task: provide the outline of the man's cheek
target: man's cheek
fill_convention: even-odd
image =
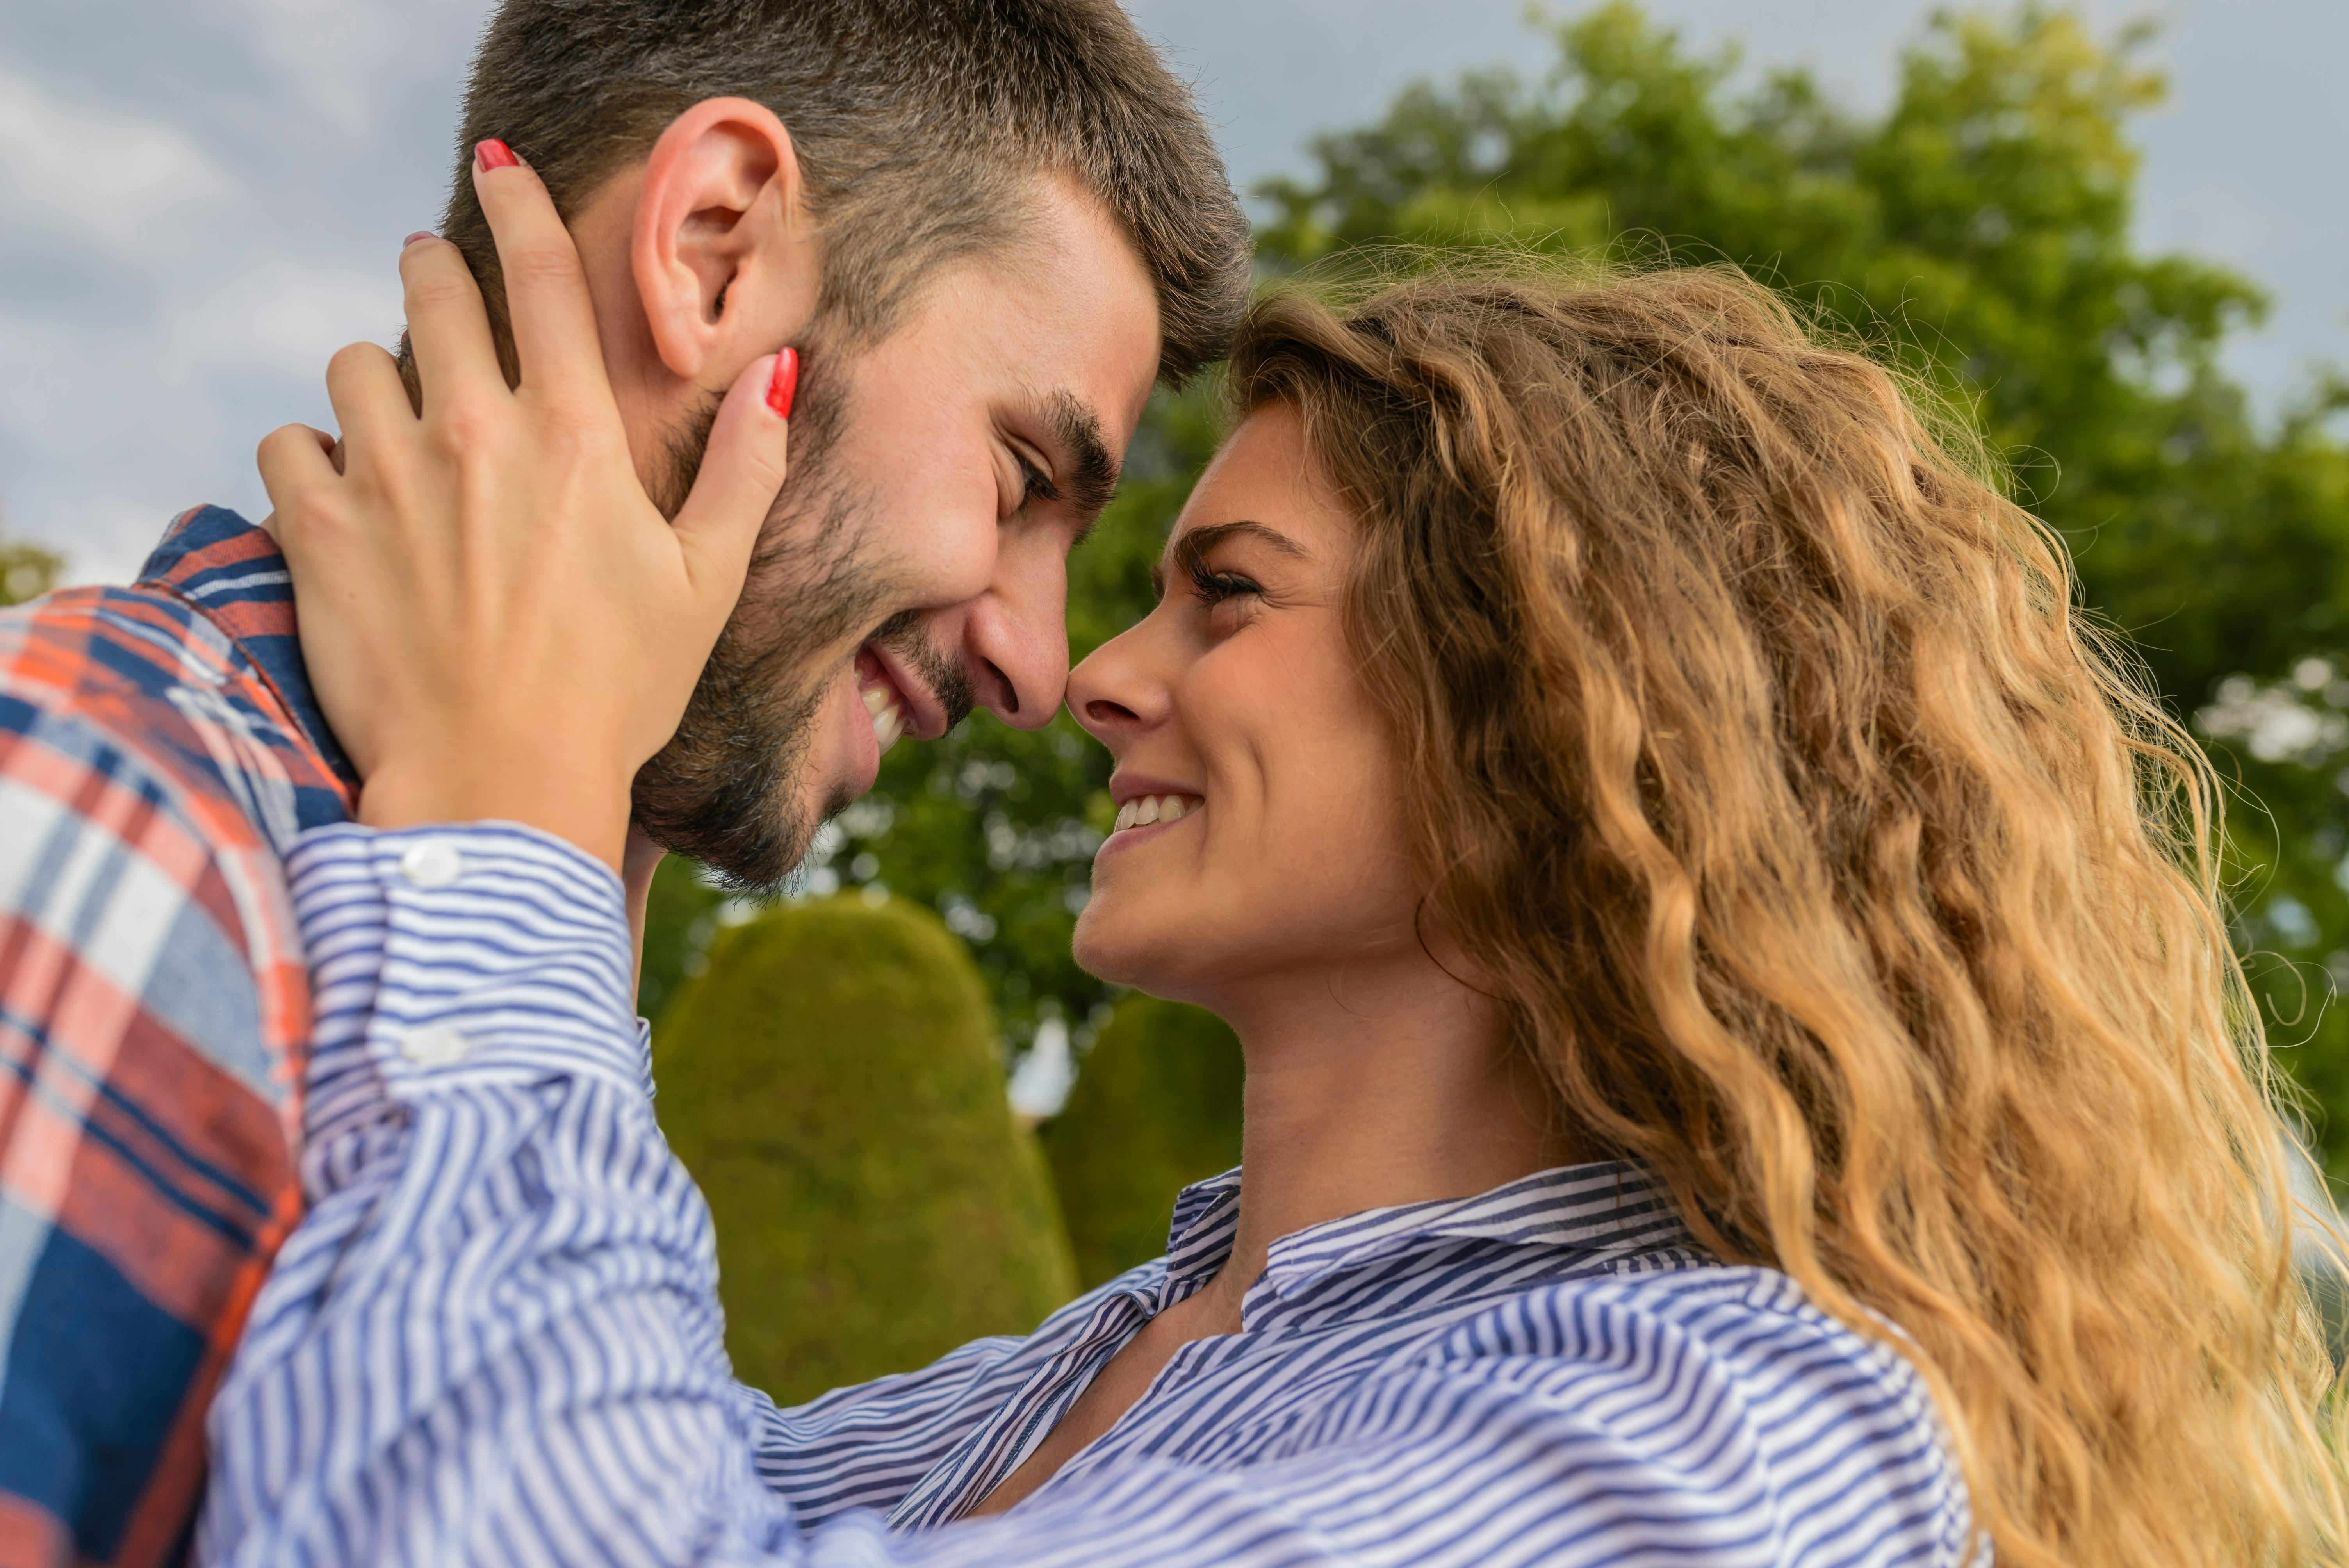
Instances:
[[[967,516],[946,523],[932,531],[928,552],[921,563],[928,578],[929,605],[939,607],[961,603],[985,593],[996,575],[1000,529],[991,511],[983,515]]]

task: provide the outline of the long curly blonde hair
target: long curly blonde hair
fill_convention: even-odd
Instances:
[[[1294,404],[1311,449],[1362,523],[1347,624],[1371,692],[1394,721],[1430,892],[1425,908],[1501,1003],[1578,1136],[1652,1167],[1717,1255],[1785,1270],[1827,1311],[1901,1347],[1934,1386],[1998,1560],[2013,1566],[2333,1562],[2345,1522],[2324,1415],[2332,1370],[2292,1269],[2292,1202],[2260,1030],[2226,939],[2210,769],[2121,651],[2080,615],[2062,542],[2004,495],[1982,455],[1869,356],[1827,344],[1772,292],[1725,268],[1604,276],[1517,262],[1498,272],[1423,275],[1345,299],[1288,288],[1260,303],[1243,328],[1229,377],[1236,409]]]

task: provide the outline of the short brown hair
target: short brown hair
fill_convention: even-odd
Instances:
[[[473,144],[492,136],[509,143],[542,177],[566,220],[622,166],[645,154],[678,113],[710,97],[742,97],[770,107],[792,131],[811,211],[826,228],[821,307],[857,340],[886,334],[918,285],[943,263],[1015,242],[1025,181],[1064,174],[1116,215],[1154,283],[1162,320],[1161,378],[1174,384],[1220,357],[1247,298],[1250,238],[1216,148],[1192,98],[1112,0],[506,0],[488,25],[469,80],[443,234],[460,247],[484,287],[502,342],[505,324],[495,250],[469,175]]]
[[[2063,542],[2002,494],[1976,442],[1866,356],[1824,342],[1778,295],[1727,269],[1612,275],[1529,260],[1404,282],[1338,308],[1292,292],[1263,301],[1239,329],[1229,379],[1239,410],[1286,403],[1361,530],[1344,620],[1358,668],[1395,737],[1431,927],[1455,939],[1586,1145],[1653,1168],[1716,1257],[1779,1267],[1817,1305],[1917,1362],[1934,1387],[2001,1564],[2301,1563],[2344,1532],[2343,1499],[2317,1416],[2332,1371],[2293,1280],[2282,1148],[2264,1092],[2260,1020],[2230,952],[2217,882],[2218,796],[2208,763],[2118,651],[2080,617]]]

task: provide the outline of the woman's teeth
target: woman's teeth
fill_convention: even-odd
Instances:
[[[1199,809],[1203,803],[1199,798],[1176,795],[1142,797],[1128,800],[1119,809],[1112,830],[1112,833],[1154,823],[1175,820]]]
[[[863,690],[862,696],[871,719],[874,737],[879,751],[885,754],[905,731],[905,717],[902,706],[888,690],[879,687],[867,687]]]

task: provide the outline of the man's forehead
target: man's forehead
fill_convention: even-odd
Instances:
[[[1135,247],[1110,211],[1087,192],[1056,181],[1049,184],[1039,220],[1007,246],[970,257],[971,282],[1000,304],[1010,339],[1040,360],[1030,371],[1040,380],[1095,386],[1100,415],[1134,424],[1155,380],[1163,346],[1157,290]]]

